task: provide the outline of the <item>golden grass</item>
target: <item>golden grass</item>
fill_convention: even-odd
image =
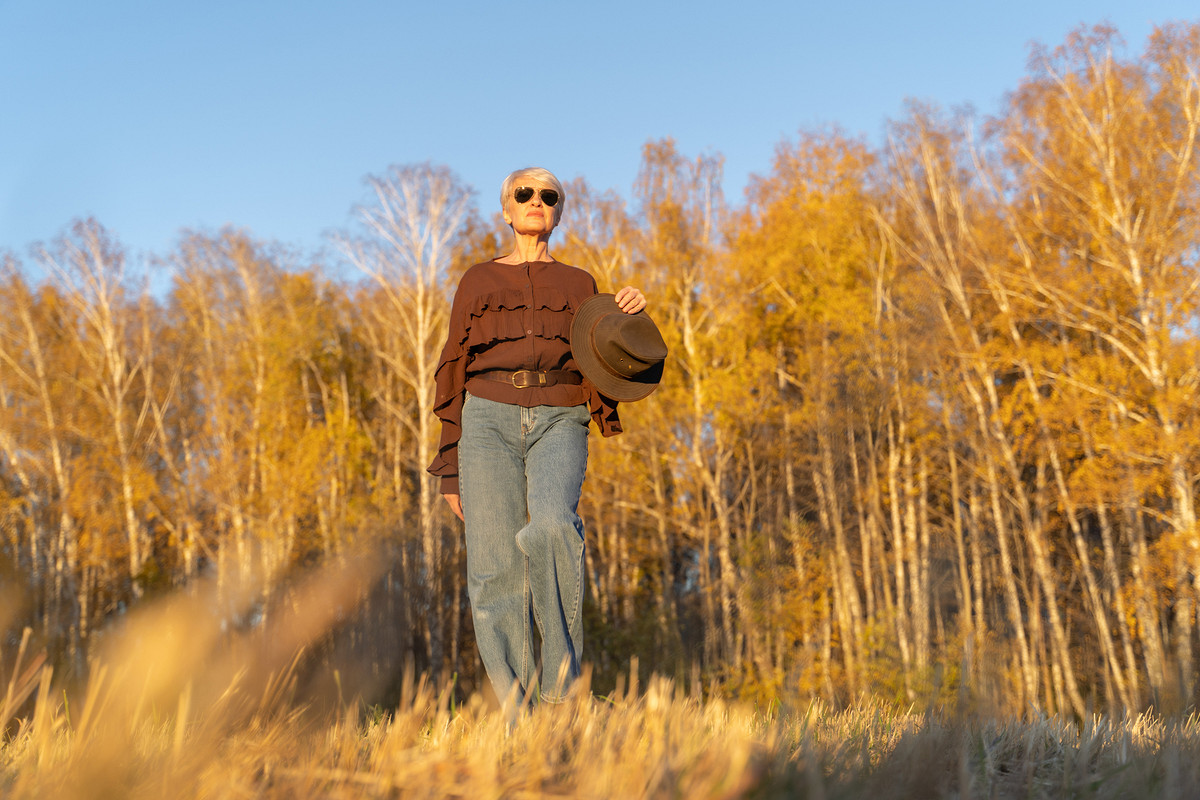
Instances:
[[[663,678],[607,698],[593,698],[584,679],[563,705],[538,707],[511,726],[478,695],[455,707],[449,690],[408,675],[398,708],[383,710],[344,702],[332,712],[299,695],[296,656],[327,628],[360,586],[361,574],[349,570],[317,576],[294,593],[289,613],[277,613],[251,634],[236,636],[223,631],[206,593],[166,601],[133,614],[105,643],[81,694],[73,700],[54,684],[50,667],[30,651],[28,639],[6,657],[11,673],[0,677],[0,798],[302,798],[461,797],[473,799],[562,797],[631,798],[831,798],[1200,797],[1200,721],[1145,714],[1120,721],[1097,716],[1082,725],[1058,718],[991,720],[903,712],[869,699],[841,711],[816,702],[761,711],[726,699],[698,699]]]

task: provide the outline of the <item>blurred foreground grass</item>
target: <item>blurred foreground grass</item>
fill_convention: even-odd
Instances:
[[[817,702],[793,708],[777,705],[766,711],[727,701],[696,696],[662,678],[603,699],[592,696],[585,681],[577,685],[569,703],[535,709],[511,728],[478,695],[455,707],[449,691],[408,675],[397,708],[366,707],[359,703],[315,704],[297,687],[297,658],[329,625],[359,582],[352,571],[317,576],[292,597],[289,612],[276,614],[251,636],[230,636],[211,611],[211,597],[176,598],[139,611],[105,642],[84,685],[75,696],[56,685],[50,668],[25,640],[0,652],[0,735],[0,798],[339,798],[412,797],[527,798],[541,797],[818,798],[1200,798],[1200,719],[1144,715],[1118,720],[1098,716],[1081,724],[1057,718],[1001,719],[909,713],[869,700],[839,711]]]

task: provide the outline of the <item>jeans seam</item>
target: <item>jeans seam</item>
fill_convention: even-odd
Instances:
[[[523,574],[524,578],[523,596],[524,600],[522,616],[523,639],[521,652],[522,664],[521,680],[531,685],[524,687],[527,692],[532,692],[532,684],[536,681],[535,666],[529,663],[533,655],[533,649],[532,632],[529,619],[529,612],[531,608],[536,616],[536,603],[533,602],[532,587],[530,582],[529,571],[530,562],[528,556],[524,556]],[[533,674],[532,680],[528,677]]]
[[[574,606],[570,617],[568,620],[568,631],[577,619],[579,615],[582,603],[583,583],[583,574],[585,562],[586,546],[586,541],[583,541],[578,562],[577,579],[574,596]]]

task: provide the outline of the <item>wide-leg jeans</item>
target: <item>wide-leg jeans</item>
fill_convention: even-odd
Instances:
[[[579,672],[583,641],[582,620],[584,536],[578,505],[586,468],[589,414],[586,406],[566,407],[539,406],[528,408],[489,400],[468,394],[463,408],[459,458],[460,494],[465,521],[469,595],[480,656],[499,700],[523,704],[528,700],[560,701]],[[533,624],[538,627],[541,638],[542,691],[533,652]]]

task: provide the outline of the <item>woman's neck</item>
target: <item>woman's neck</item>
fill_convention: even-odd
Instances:
[[[504,263],[518,264],[539,261],[549,261],[553,260],[548,247],[548,237],[516,234],[513,251],[507,256],[498,260]]]

